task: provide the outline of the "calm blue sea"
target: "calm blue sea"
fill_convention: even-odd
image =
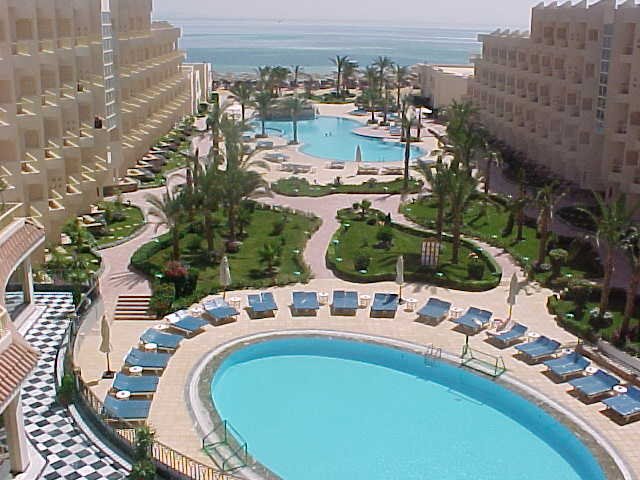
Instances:
[[[465,64],[469,62],[470,55],[480,52],[480,45],[477,41],[477,34],[487,29],[479,29],[440,27],[417,27],[331,24],[323,24],[288,21],[199,19],[169,19],[184,30],[180,46],[188,52],[188,61],[199,62],[204,61],[212,63],[217,72],[253,72],[259,65],[302,65],[307,73],[322,73],[332,71],[331,58],[338,54],[351,56],[362,66],[369,64],[379,55],[387,55],[399,64],[410,65],[421,62]]]

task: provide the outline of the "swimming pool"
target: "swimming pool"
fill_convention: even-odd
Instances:
[[[300,149],[305,154],[326,159],[347,162],[355,161],[356,149],[360,145],[363,162],[399,161],[404,159],[404,145],[397,142],[388,142],[378,139],[361,136],[351,132],[356,128],[363,127],[361,123],[349,119],[334,117],[321,116],[313,120],[298,121],[298,140],[302,145]],[[265,124],[268,130],[267,134],[283,136],[291,140],[293,136],[292,131],[292,123],[288,121],[270,121]],[[412,147],[411,152],[412,159],[420,156],[421,152],[420,148]]]
[[[533,480],[553,479],[574,480],[605,480],[602,469],[587,447],[567,428],[540,408],[496,383],[444,362],[428,361],[416,354],[376,344],[320,337],[293,337],[255,343],[235,351],[224,360],[212,379],[211,392],[215,406],[222,419],[229,420],[247,442],[250,455],[286,480],[366,479],[371,480],[406,479]]]

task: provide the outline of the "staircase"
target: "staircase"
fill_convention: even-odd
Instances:
[[[150,295],[137,295],[131,294],[129,295],[119,295],[117,301],[114,316],[114,320],[135,321],[149,321],[156,320],[156,317],[148,313],[150,302]]]

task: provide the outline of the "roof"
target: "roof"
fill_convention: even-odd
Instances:
[[[0,258],[3,260],[0,263],[0,288],[3,293],[6,285],[12,273],[19,261],[23,258],[24,254],[32,249],[44,241],[45,234],[44,230],[29,220],[24,220],[19,227],[12,231],[10,235],[0,243]]]
[[[21,384],[35,367],[39,357],[38,351],[27,343],[22,336],[15,331],[12,325],[8,328],[12,330],[11,334],[12,338],[9,346],[0,352],[0,406],[4,404],[20,387]]]

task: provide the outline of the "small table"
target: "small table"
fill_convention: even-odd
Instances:
[[[131,396],[131,392],[126,390],[121,390],[117,392],[116,391],[115,397],[120,400],[128,400]]]
[[[528,336],[529,341],[534,341],[542,336],[541,335],[539,332],[531,331],[527,333],[527,338]]]
[[[417,300],[414,298],[410,298],[406,299],[406,310],[410,312],[414,312],[417,305]]]
[[[452,307],[450,310],[450,318],[453,320],[457,319],[461,317],[464,311],[464,309],[459,307]]]
[[[626,387],[622,385],[617,385],[613,387],[613,391],[619,394],[626,394],[628,390],[627,387]]]
[[[568,355],[574,353],[574,349],[572,348],[565,348],[561,350],[564,355]]]
[[[134,376],[138,376],[142,375],[143,371],[143,367],[139,366],[130,366],[129,369],[129,373]]]
[[[159,346],[155,343],[146,343],[144,346],[145,351],[150,352],[156,351],[158,347]]]
[[[241,306],[241,298],[237,296],[236,296],[229,298],[229,302],[230,306],[236,309],[239,309]]]
[[[366,294],[362,295],[360,295],[360,304],[363,308],[367,308],[369,305],[371,300],[371,296]]]
[[[167,330],[169,327],[169,325],[165,324],[159,324],[154,326],[155,329],[160,331]]]
[[[596,367],[592,366],[588,366],[585,368],[585,372],[590,375],[592,375],[596,373],[599,369]]]
[[[325,305],[328,303],[329,295],[327,292],[320,292],[318,295],[319,302],[321,305]]]

